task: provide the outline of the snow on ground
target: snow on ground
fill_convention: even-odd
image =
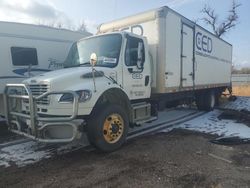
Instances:
[[[180,128],[190,130],[196,131],[204,133],[216,135],[224,137],[233,137],[246,138],[250,138],[250,127],[246,126],[245,124],[239,123],[233,120],[219,119],[218,120],[218,116],[223,112],[219,110],[215,110],[211,112],[210,112],[191,120],[181,124],[176,127],[176,128]]]
[[[39,143],[35,141],[30,141],[29,139],[29,141],[11,145],[11,146],[2,147],[2,149],[0,146],[0,167],[8,167],[13,165],[17,165],[18,167],[22,167],[31,164],[35,163],[43,159],[47,159],[52,157],[56,155],[59,155],[74,151],[75,150],[83,147],[83,145],[79,145],[77,142],[73,142],[68,144],[62,145],[52,145],[41,143]]]
[[[218,116],[220,116],[223,111],[219,110],[215,110],[213,111],[205,114],[199,117],[181,124],[176,127],[195,131],[211,134],[212,134],[224,137],[233,137],[246,138],[250,138],[250,127],[249,127],[242,123],[237,123],[236,120],[219,119]],[[239,111],[241,110],[245,110],[250,112],[250,97],[244,97],[238,96],[236,100],[234,101],[230,101],[219,106],[223,109],[230,109]]]
[[[196,131],[205,133],[212,134],[224,137],[233,137],[246,138],[250,138],[250,127],[246,126],[246,125],[241,123],[237,123],[236,120],[218,119],[218,117],[223,111],[219,110],[215,110],[213,111],[205,114],[199,117],[181,124],[177,127],[180,128]],[[241,97],[239,95],[235,101],[230,101],[219,106],[223,109],[241,110],[245,110],[250,112],[250,97]]]
[[[250,112],[250,97],[247,97],[237,96],[237,99],[234,101],[229,101],[229,102],[222,105],[221,106],[222,108],[236,110],[246,110]]]
[[[6,167],[10,167],[10,164],[8,162],[4,161],[0,161],[0,168],[2,166]]]
[[[223,112],[220,110],[215,110],[198,117],[191,120],[178,125],[174,128],[179,128],[191,130],[205,133],[212,134],[225,137],[231,137],[250,138],[250,127],[246,126],[245,124],[239,123],[233,120],[219,119],[218,116]],[[17,144],[10,146],[0,148],[0,166],[8,167],[14,164],[20,167],[29,164],[34,163],[43,159],[52,157],[56,152],[57,149],[54,147],[49,147],[46,145],[32,141],[28,141],[28,142]],[[250,97],[238,97],[236,101],[232,101],[222,106],[222,108],[226,108],[238,110],[244,109],[250,111]],[[66,148],[66,153],[72,150],[72,146]],[[167,129],[160,132],[168,132],[173,129]]]
[[[43,159],[51,157],[51,148],[44,149],[44,146],[36,142],[32,141],[28,141],[28,142],[11,146],[5,147],[1,149],[0,150],[0,166],[4,166],[7,167],[14,163],[19,167],[24,166],[28,164],[34,163],[42,159]]]

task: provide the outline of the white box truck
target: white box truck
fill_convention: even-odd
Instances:
[[[63,63],[73,42],[78,41],[79,39],[92,35],[87,32],[76,32],[64,29],[59,29],[43,26],[10,22],[6,22],[0,21],[0,53],[1,61],[0,78],[0,114],[3,115],[3,94],[6,83],[21,83],[25,79],[32,76],[45,72],[61,68],[63,68]]]
[[[104,24],[99,27],[97,35],[81,40],[74,44],[69,53],[63,69],[43,74],[26,80],[21,84],[7,84],[5,91],[6,116],[9,128],[14,132],[44,142],[70,142],[86,134],[89,142],[96,147],[104,151],[111,151],[120,147],[126,139],[128,132],[132,130],[135,124],[141,124],[157,119],[157,113],[165,104],[170,102],[174,103],[188,100],[195,101],[200,110],[212,110],[218,98],[223,91],[231,88],[231,80],[232,46],[196,24],[167,7],[164,7]]]

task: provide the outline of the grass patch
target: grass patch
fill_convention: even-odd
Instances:
[[[233,86],[233,95],[240,96],[250,96],[250,84],[246,84],[248,85],[241,85]]]

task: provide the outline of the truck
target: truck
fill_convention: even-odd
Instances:
[[[195,102],[199,110],[205,110],[209,111],[213,109],[220,95],[226,90],[231,90],[232,45],[216,36],[168,7],[163,7],[100,25],[96,35],[82,39],[72,45],[62,69],[42,74],[25,80],[20,84],[7,84],[5,90],[5,110],[7,122],[10,130],[16,133],[21,134],[41,142],[52,143],[65,143],[80,139],[85,136],[92,145],[101,150],[107,152],[116,150],[125,142],[129,132],[136,127],[158,119],[158,112],[164,109],[166,104],[180,104],[187,101]]]
[[[79,39],[92,35],[88,32],[80,32],[72,31],[64,29],[59,29],[40,25],[26,24],[21,23],[9,22],[0,21],[0,41],[1,39],[0,48],[1,65],[0,74],[0,104],[4,104],[3,103],[3,96],[5,85],[8,83],[21,83],[24,79],[49,71],[58,69],[63,67],[63,63],[73,42],[78,41]],[[1,105],[0,110],[0,115],[4,115],[4,110],[3,105]]]

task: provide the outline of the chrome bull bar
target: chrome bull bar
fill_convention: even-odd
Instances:
[[[52,143],[61,143],[70,142],[76,139],[78,134],[78,127],[76,122],[74,122],[78,113],[78,95],[73,91],[68,91],[48,92],[36,97],[32,95],[32,93],[28,86],[24,84],[7,84],[5,88],[4,95],[4,101],[5,117],[10,131],[11,131],[17,134],[22,135],[41,142]],[[37,101],[41,100],[41,99],[50,95],[60,95],[63,94],[71,94],[73,97],[72,111],[72,115],[68,117],[40,117],[37,112]],[[48,127],[63,124],[72,127],[72,137],[68,138],[52,139],[42,138],[39,133]],[[18,112],[12,109],[11,110],[11,106],[10,99],[18,99],[20,100],[25,99],[29,101],[29,114],[22,112]],[[21,125],[18,120],[18,117],[30,121],[29,127],[31,131],[22,131]],[[26,91],[27,95],[11,94],[8,93],[10,88],[22,88]],[[44,124],[39,127],[37,122],[43,122]],[[15,124],[17,128],[15,129],[11,124]]]

